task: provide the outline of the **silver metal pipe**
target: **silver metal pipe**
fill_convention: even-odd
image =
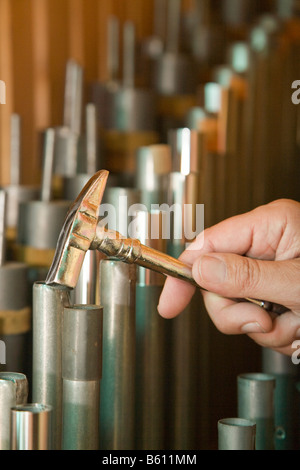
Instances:
[[[93,175],[98,170],[97,165],[98,167],[97,156],[97,125],[96,106],[92,103],[88,103],[86,106],[86,174]]]
[[[76,287],[72,290],[70,294],[71,298],[73,304],[83,304],[88,305],[98,303],[97,300],[99,293],[99,263],[103,256],[98,252],[90,250],[86,253],[86,255],[83,262],[78,280]]]
[[[28,382],[26,376],[20,373],[6,372],[0,372],[0,450],[10,450],[11,446],[11,438],[10,433],[11,429],[10,418],[11,420],[10,413],[11,408],[17,405],[26,403],[28,396]]]
[[[198,354],[194,354],[200,337],[196,338],[195,331],[199,331],[199,319],[198,304],[196,309],[192,301],[181,315],[172,320],[169,354],[171,358],[169,381],[172,385],[172,390],[170,398],[170,410],[171,430],[170,437],[172,449],[192,449],[196,444],[196,424],[197,420],[195,410],[197,406],[197,388]],[[168,204],[175,207],[167,250],[169,254],[177,259],[185,247],[187,241],[191,242],[194,237],[189,238],[188,231],[195,227],[196,218],[196,206],[198,202],[200,161],[199,160],[198,132],[185,128],[169,131],[168,139],[171,145],[173,170],[169,178],[169,195]],[[191,210],[189,214],[185,213],[188,206]]]
[[[199,130],[186,128],[170,129],[168,133],[168,143],[171,149],[172,163],[172,171],[182,173],[183,175],[187,175],[191,173],[197,173],[200,171],[201,163],[201,144],[200,135]]]
[[[28,266],[24,263],[7,261],[6,244],[6,223],[7,197],[5,189],[0,191],[0,299],[0,340],[4,342],[6,355],[5,364],[0,368],[3,370],[12,370],[16,372],[28,372],[27,369],[26,359],[28,355],[28,334],[31,328],[31,312],[29,292]]]
[[[179,46],[180,24],[181,8],[182,0],[168,0],[167,25],[166,51],[177,54],[179,51]]]
[[[10,154],[10,184],[15,186],[19,186],[21,182],[21,138],[21,118],[19,114],[13,113],[11,116],[11,130],[10,143],[11,147]]]
[[[63,315],[62,346],[63,405],[63,421],[62,444],[63,450],[99,450],[99,417],[100,395],[100,383],[102,368],[102,346],[103,308],[95,305],[75,305],[69,307],[65,307]]]
[[[39,198],[40,189],[39,185],[21,185],[21,119],[19,115],[14,112],[11,116],[10,141],[10,184],[4,187],[7,193],[6,229],[9,240],[13,242],[15,241],[17,228],[19,208],[19,203],[22,201],[27,201]]]
[[[255,422],[249,420],[238,418],[226,418],[218,421],[218,450],[255,450],[255,446],[256,426]]]
[[[137,150],[136,163],[136,176],[135,187],[140,191],[140,203],[144,205],[150,212],[153,204],[162,204],[167,202],[167,178],[172,169],[171,158],[171,149],[169,145],[163,144],[157,144],[148,146],[141,147]]]
[[[117,83],[118,79],[120,66],[119,49],[119,22],[117,18],[111,15],[108,19],[108,36],[107,59],[108,81],[108,84],[112,84]]]
[[[132,21],[125,21],[123,29],[123,84],[124,88],[133,88],[135,83],[135,27]]]
[[[64,125],[71,130],[75,134],[79,135],[81,131],[82,105],[83,77],[83,69],[77,62],[71,59],[67,62],[66,71],[65,98],[64,105]]]
[[[138,209],[140,201],[140,190],[133,188],[126,188],[118,186],[109,188],[105,191],[102,204],[101,203],[99,215],[103,217],[101,224],[107,223],[107,228],[111,230],[115,230],[121,233],[128,234],[129,227],[132,221],[134,212]]]
[[[299,427],[297,415],[297,411],[298,393],[297,389],[298,375],[298,366],[293,363],[290,357],[268,348],[262,348],[262,372],[266,374],[270,374],[276,378],[276,385],[274,395],[274,410],[275,432],[275,450],[293,450],[297,448],[297,444],[295,436],[297,436]]]
[[[0,450],[10,450],[10,409],[16,404],[16,400],[15,387],[13,383],[6,380],[0,379],[0,414],[1,418],[0,423]]]
[[[164,449],[166,445],[166,437],[165,422],[167,418],[166,382],[168,368],[167,359],[167,322],[157,314],[157,307],[164,282],[164,277],[160,274],[138,267],[137,272],[136,297],[136,355],[138,359],[136,363],[136,449]],[[134,234],[142,243],[162,251],[166,251],[166,241],[162,236],[162,213],[140,211],[135,214],[135,230]]]
[[[61,342],[62,328],[62,319],[64,307],[70,305],[70,297],[68,288],[47,285],[43,282],[36,282],[33,287],[33,378],[32,393],[33,401],[37,403],[42,403],[53,407],[53,425],[51,433],[51,438],[52,442],[51,446],[54,450],[61,448],[62,426],[62,346]]]
[[[51,445],[51,427],[52,407],[36,403],[32,403],[28,404],[15,406],[11,410],[11,450],[52,450]]]
[[[45,132],[44,141],[43,164],[43,169],[41,189],[41,201],[48,202],[52,199],[52,182],[54,163],[54,153],[55,133],[54,129],[49,128]]]
[[[100,303],[103,307],[103,364],[101,384],[100,415],[100,448],[112,450],[130,450],[134,449],[135,432],[134,427],[135,419],[135,296],[136,271],[135,267],[114,259],[101,260],[100,267]]]
[[[274,450],[275,438],[274,407],[274,393],[276,381],[274,375],[259,373],[239,374],[237,378],[238,394],[238,417],[251,420],[256,423],[256,450]]]
[[[66,217],[70,205],[70,201],[60,200],[55,200],[48,202],[36,200],[25,203],[20,203],[18,226],[19,227],[17,239],[18,245],[42,250],[55,249],[58,239],[60,231]]]
[[[0,267],[1,265],[2,267],[6,260],[6,207],[7,195],[5,191],[6,190],[0,190]]]

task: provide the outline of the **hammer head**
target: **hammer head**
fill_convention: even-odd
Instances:
[[[105,170],[100,170],[91,178],[82,190],[70,208],[59,236],[55,254],[45,282],[48,284],[57,284],[72,288],[76,287],[86,252],[90,249],[90,247],[95,237],[98,220],[98,215],[99,207],[101,203],[109,172]]]

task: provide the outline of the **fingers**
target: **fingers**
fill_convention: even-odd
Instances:
[[[218,330],[225,334],[246,334],[257,343],[262,346],[274,349],[284,354],[292,355],[296,348],[298,348],[298,356],[300,349],[300,317],[290,312],[280,316],[275,316],[270,314],[261,308],[253,304],[244,302],[237,303],[208,292],[203,292],[204,301],[208,313]]]
[[[248,302],[244,302],[238,303],[228,299],[226,299],[210,292],[203,292],[203,297],[207,311],[218,330],[225,334],[252,334],[259,333],[264,334],[270,332],[273,327],[272,319],[269,313],[260,307]]]
[[[176,316],[182,312],[186,307],[189,303],[195,291],[195,288],[187,283],[186,282],[171,278],[167,278],[161,295],[157,309],[160,315],[165,318],[172,318]]]
[[[299,309],[300,299],[299,285],[300,277],[300,259],[280,261],[275,261],[257,260],[233,254],[219,253],[211,253],[198,257],[193,265],[193,277],[200,286],[207,290],[215,293],[221,296],[232,298],[251,298],[264,300],[284,305],[290,309],[300,313]]]

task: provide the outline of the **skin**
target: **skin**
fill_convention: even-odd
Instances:
[[[300,202],[285,199],[281,199],[259,207],[250,212],[230,218],[203,231],[179,258],[192,266],[193,275],[197,283],[207,291],[202,292],[207,311],[218,330],[228,335],[247,334],[257,343],[288,355],[292,355],[296,347],[293,342],[300,339]],[[172,318],[181,313],[190,301],[196,289],[182,281],[168,277],[159,300],[158,311],[163,318]],[[261,299],[285,306],[289,310],[281,315],[275,315],[249,302],[237,302],[233,299],[242,299],[246,298]]]

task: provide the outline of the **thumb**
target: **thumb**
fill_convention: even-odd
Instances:
[[[247,297],[279,303],[284,305],[291,309],[297,309],[300,314],[300,303],[298,286],[300,278],[300,259],[296,259],[277,261],[258,260],[241,256],[234,254],[212,253],[203,255],[196,259],[193,265],[193,274],[194,278],[199,285],[205,289],[225,297],[236,298],[243,298]]]

